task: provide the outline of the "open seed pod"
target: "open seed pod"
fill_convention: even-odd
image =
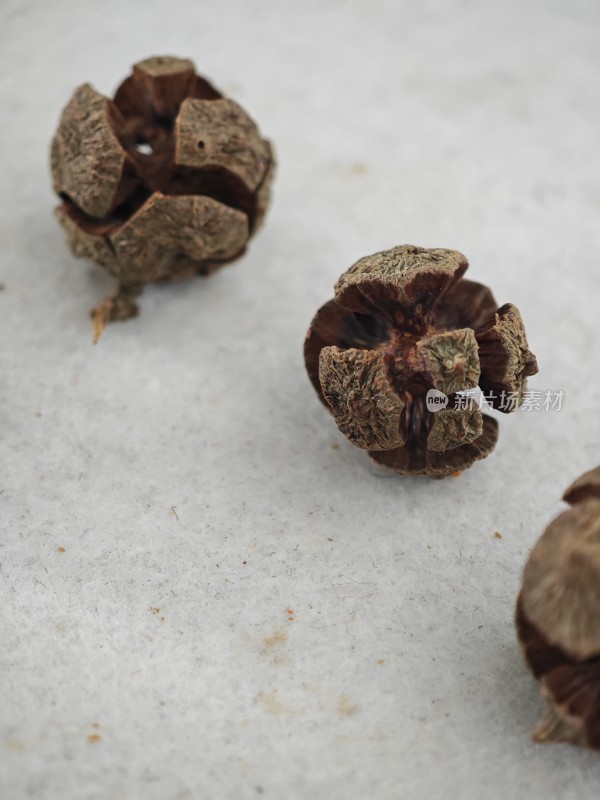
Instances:
[[[132,74],[120,85],[112,102],[86,83],[77,89],[64,110],[51,148],[51,165],[54,188],[62,202],[56,211],[74,255],[95,260],[115,276],[119,291],[93,311],[98,334],[106,322],[138,313],[134,299],[146,282],[181,279],[195,273],[206,274],[239,257],[265,217],[274,169],[273,150],[254,122],[238,104],[224,96],[196,72],[192,61],[171,57],[153,57],[135,65]]]
[[[517,603],[516,623],[518,635],[528,666],[540,682],[542,695],[546,702],[546,714],[533,734],[537,742],[566,742],[600,750],[600,466],[580,477],[565,493],[564,499],[573,506],[550,524],[532,551],[524,571],[523,584]]]
[[[319,309],[309,328],[304,349],[306,367],[313,386],[349,441],[366,450],[372,459],[399,474],[441,477],[463,470],[492,452],[497,439],[497,422],[459,394],[478,387],[486,392],[494,406],[505,412],[513,411],[522,404],[527,377],[538,372],[535,357],[529,350],[519,310],[509,303],[499,308],[489,288],[463,278],[469,262],[457,251],[403,245],[359,260],[336,282],[335,297]],[[437,397],[445,404],[435,413],[429,409]]]

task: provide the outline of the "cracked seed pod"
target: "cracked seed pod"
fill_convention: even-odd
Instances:
[[[266,214],[275,161],[270,143],[262,138],[254,121],[233,100],[227,99],[196,72],[192,61],[171,57],[154,57],[136,64],[111,101],[87,84],[77,88],[64,110],[51,149],[51,166],[54,188],[62,201],[56,212],[74,255],[92,259],[112,273],[118,282],[118,293],[106,300],[93,312],[98,336],[107,321],[126,318],[138,313],[134,299],[145,283],[162,280],[177,280],[196,273],[207,274],[242,255],[250,237],[256,232]]]
[[[550,524],[532,551],[524,571],[523,584],[517,603],[516,623],[518,635],[527,664],[540,683],[542,695],[546,702],[546,714],[532,735],[536,742],[567,742],[600,751],[600,466],[579,478],[562,496],[572,507],[557,518]]]
[[[498,409],[510,412],[521,404],[527,377],[538,372],[535,358],[529,350],[519,311],[509,303],[499,308],[489,288],[462,277],[469,263],[460,252],[404,245],[361,259],[340,277],[335,287],[335,297],[318,310],[307,333],[304,350],[307,372],[319,396],[332,413],[340,430],[353,444],[368,451],[372,459],[399,474],[441,477],[463,470],[489,454],[497,441],[497,422],[472,404],[463,403],[456,393],[480,386],[486,393],[495,392],[497,405],[502,392],[510,392],[516,402]],[[448,396],[448,407],[433,414],[427,410],[426,398],[431,389]]]

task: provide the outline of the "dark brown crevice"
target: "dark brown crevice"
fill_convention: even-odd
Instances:
[[[422,446],[424,456],[427,438],[431,425],[431,416],[426,407],[426,393],[429,387],[426,376],[415,368],[414,360],[410,358],[405,360],[406,352],[413,351],[417,359],[416,342],[411,341],[406,351],[399,350],[396,333],[392,337],[387,349],[385,358],[388,378],[396,394],[404,400],[405,404],[401,417],[400,426],[404,440],[404,446],[418,451]]]
[[[518,636],[523,648],[525,659],[534,676],[538,679],[558,667],[569,663],[573,660],[563,651],[559,647],[551,645],[533,624],[529,620],[525,614],[523,608],[522,596],[519,594],[515,619]]]
[[[166,195],[186,195],[207,196],[232,208],[244,212],[248,218],[250,232],[253,231],[257,213],[257,194],[249,191],[241,179],[226,169],[219,167],[212,167],[194,168],[178,166],[173,166],[163,188],[156,187]]]
[[[321,401],[329,408],[322,391],[319,378],[319,361],[321,349],[327,346],[336,346],[342,349],[380,349],[390,338],[391,330],[386,321],[378,315],[365,314],[351,311],[338,304],[335,300],[331,300],[319,309],[313,321],[304,345],[305,362],[310,379]]]
[[[193,91],[191,97],[204,100],[213,100],[222,99],[223,95],[207,80],[200,76],[196,75]]]
[[[378,347],[383,345],[388,342],[391,337],[391,329],[388,323],[379,315],[362,314],[358,312],[352,312],[355,320],[361,331],[361,335],[358,343],[353,343],[352,346],[357,347]]]
[[[145,186],[138,185],[134,191],[118,206],[108,215],[102,218],[93,217],[84,213],[72,200],[66,193],[60,193],[60,197],[63,202],[62,208],[75,223],[88,235],[108,237],[115,230],[121,226],[139,210],[152,194]]]
[[[263,176],[254,193],[252,196],[254,201],[255,206],[252,215],[249,215],[249,230],[251,235],[255,232],[257,221],[258,209],[258,198],[260,197],[262,190],[266,183],[272,180],[272,171],[275,166],[274,158],[272,156],[268,161]],[[245,184],[242,184],[243,188],[246,190]]]
[[[207,196],[247,215],[250,235],[254,232],[258,214],[258,199],[260,187],[254,192],[250,191],[241,178],[223,167],[186,167],[175,164],[175,140],[173,130],[176,116],[172,118],[160,117],[155,114],[151,103],[147,97],[142,101],[139,94],[131,97],[139,104],[136,108],[119,107],[116,99],[112,104],[111,124],[114,132],[128,156],[127,168],[124,172],[118,193],[120,206],[124,208],[127,195],[136,191],[136,184],[144,184],[149,195],[157,190],[165,195],[188,195]],[[222,96],[213,89],[213,96],[205,97],[206,91],[199,91],[190,96],[205,99],[216,99]],[[270,164],[266,168],[263,181],[268,179]],[[150,152],[139,151],[142,145],[150,148]],[[198,78],[199,86],[204,86],[203,79]],[[200,138],[198,146],[204,145]]]
[[[600,500],[600,483],[594,484],[591,483],[587,485],[585,484],[580,485],[576,483],[565,492],[563,499],[571,505],[590,499],[596,499]]]
[[[415,381],[420,387],[421,381],[421,376],[424,370],[424,363],[416,345],[420,337],[403,329],[393,328],[386,348],[387,352],[391,357],[390,376],[398,394],[402,394],[409,389],[409,381]]]
[[[600,751],[600,656],[596,655],[588,659],[578,660],[569,655],[557,645],[552,645],[527,617],[523,608],[522,592],[517,600],[516,621],[517,633],[526,662],[535,678],[540,681],[549,712],[534,734],[535,741],[547,741],[568,742]],[[551,723],[561,722],[565,723],[562,728]]]
[[[425,400],[425,388],[415,384],[405,391],[406,404],[402,419],[402,429],[406,437],[405,446],[416,452],[423,450],[418,459],[424,457],[427,449],[427,438],[431,427],[432,417],[431,413],[427,410]]]
[[[247,248],[245,246],[231,257],[220,259],[211,259],[201,262],[196,262],[193,271],[196,275],[206,276],[225,265],[243,256]],[[181,256],[181,258],[188,258],[185,256]]]
[[[487,286],[463,277],[445,292],[436,306],[431,320],[439,331],[454,330],[459,328],[470,327],[476,330],[486,323],[492,318],[498,306],[493,294]]]
[[[189,98],[208,100],[222,99],[223,95],[205,79],[194,74],[192,70],[183,73],[174,81],[172,77],[170,90],[161,97],[158,91],[158,84],[144,79],[143,74],[134,70],[133,74],[122,82],[115,93],[113,103],[123,117],[129,121],[139,118],[164,130],[171,131],[183,100]]]
[[[117,257],[116,249],[109,235],[105,234],[103,238],[107,246],[116,261]]]
[[[436,452],[427,449],[426,442],[421,439],[411,440],[401,447],[393,450],[379,452],[369,451],[370,458],[379,464],[398,473],[406,475],[426,475],[433,478],[441,478],[458,471],[459,472],[471,466],[474,462],[486,457],[493,449],[497,440],[498,426],[495,420],[484,414],[483,419],[483,431],[481,435],[470,443],[442,452]],[[414,425],[415,433],[419,425]],[[425,423],[427,418],[423,417]]]
[[[528,619],[523,608],[523,601],[520,594],[517,601],[516,624],[519,638],[524,649],[527,662],[535,677],[539,678],[551,672],[556,668],[571,664],[578,665],[600,665],[600,655],[596,655],[586,659],[576,659],[563,650],[560,646],[551,644],[533,623]]]

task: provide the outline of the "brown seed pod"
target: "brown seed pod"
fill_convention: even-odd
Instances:
[[[372,459],[398,473],[442,477],[465,469],[491,452],[497,440],[497,422],[481,413],[479,408],[463,401],[456,394],[479,386],[487,392],[494,392],[500,411],[512,411],[521,404],[527,377],[538,372],[535,358],[529,350],[519,310],[509,304],[499,308],[489,288],[463,278],[469,262],[460,252],[444,249],[428,249],[404,245],[362,259],[341,276],[335,287],[335,297],[317,312],[307,334],[304,351],[308,375],[321,400],[332,413],[341,431],[353,444],[367,450]],[[448,407],[434,413],[427,410],[427,393],[433,389],[449,397]],[[498,404],[504,393],[515,395],[512,404]]]
[[[550,524],[532,551],[524,571],[523,584],[517,603],[516,622],[518,635],[527,664],[540,683],[542,695],[546,702],[546,714],[532,735],[537,742],[566,742],[600,750],[600,466],[578,478],[562,497],[573,506]]]
[[[118,281],[118,291],[92,311],[98,336],[107,321],[126,318],[138,313],[134,298],[149,281],[181,279],[195,273],[206,274],[239,257],[265,216],[275,164],[271,144],[262,138],[254,121],[232,100],[224,98],[209,82],[196,74],[192,61],[171,57],[155,57],[136,64],[111,101],[87,84],[77,88],[64,110],[51,149],[51,166],[54,188],[62,200],[56,211],[74,255],[92,259],[112,273]]]

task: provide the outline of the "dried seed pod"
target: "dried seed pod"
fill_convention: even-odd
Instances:
[[[499,409],[510,412],[521,404],[527,377],[538,372],[534,355],[529,351],[520,314],[512,304],[499,308],[489,288],[463,278],[468,262],[460,252],[404,245],[361,259],[339,278],[335,288],[335,297],[317,312],[307,334],[304,351],[308,375],[323,403],[330,409],[340,429],[352,443],[366,450],[374,460],[398,473],[440,477],[463,470],[489,454],[497,441],[497,423],[471,404],[465,403],[456,394],[479,386],[486,391],[512,392],[517,400]],[[426,400],[430,389],[448,397],[448,407],[435,413],[428,412]]]
[[[275,165],[272,147],[243,109],[196,74],[192,61],[171,57],[153,57],[135,65],[132,74],[120,85],[112,102],[86,84],[77,89],[64,110],[51,149],[51,167],[54,187],[62,202],[56,211],[74,255],[93,259],[112,273],[118,281],[118,291],[92,311],[98,336],[107,321],[133,316],[138,311],[134,299],[146,282],[179,279],[196,273],[206,274],[239,257],[262,222],[267,209]]]
[[[546,702],[546,714],[532,735],[537,742],[566,742],[600,750],[600,466],[579,478],[564,494],[564,499],[573,506],[550,524],[532,551],[524,571],[523,584],[517,603],[516,622],[518,635],[527,664],[540,683],[542,695]]]

